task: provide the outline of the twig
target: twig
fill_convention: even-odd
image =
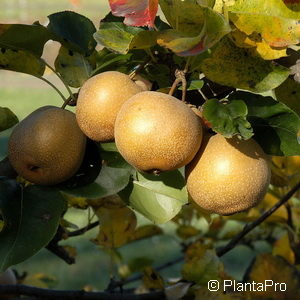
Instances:
[[[225,246],[221,248],[216,251],[218,256],[220,257],[222,256],[231,250],[240,242],[242,238],[246,235],[252,230],[259,225],[266,219],[271,215],[281,206],[289,200],[298,189],[300,189],[300,182],[292,188],[283,198],[272,207],[268,210],[263,213],[260,217],[251,223],[247,224],[242,231],[238,234]]]
[[[20,295],[37,297],[39,299],[52,299],[60,300],[58,299],[87,300],[153,300],[153,299],[157,300],[166,299],[165,295],[163,291],[153,292],[138,295],[132,294],[126,294],[116,293],[112,294],[104,292],[87,292],[83,290],[55,290],[40,288],[24,285],[0,285],[0,295],[7,294],[15,294]]]
[[[150,63],[152,59],[151,58],[142,63],[137,66],[129,75],[130,79],[133,79],[136,75],[139,72],[144,68]]]
[[[66,82],[64,80],[60,74],[49,64],[45,61],[46,60],[41,59],[50,70],[51,68],[51,70],[61,81],[69,93],[71,98],[74,100],[76,100],[72,98],[74,97],[72,92],[70,88]]]
[[[42,80],[52,87],[55,91],[56,90],[59,95],[60,95],[64,102],[68,101],[67,100],[61,91],[52,83],[48,80],[43,77],[36,77]]]
[[[125,279],[126,280],[115,281],[111,283],[110,289],[119,288],[123,287],[123,286],[131,283],[137,281],[141,280],[143,276],[143,274],[138,274]],[[155,271],[160,271],[167,268],[179,263],[184,260],[184,257],[182,256],[179,257],[173,260],[163,264],[155,268],[154,267]]]
[[[80,229],[70,232],[67,233],[67,237],[73,237],[81,235],[90,230],[98,226],[99,225],[99,221],[94,221],[96,222],[91,223],[84,227]]]
[[[60,258],[68,264],[70,264],[70,265],[75,263],[75,258],[70,256],[68,252],[61,246],[57,244],[53,243],[49,243],[46,247],[46,249],[50,251],[52,253]]]
[[[174,81],[170,91],[169,90],[169,95],[173,95],[176,89],[178,84],[181,83],[182,83],[182,102],[185,102],[186,100],[187,86],[187,82],[185,76],[186,72],[186,68],[188,68],[188,64],[183,71],[178,69],[175,71],[175,75],[176,77],[175,81]]]

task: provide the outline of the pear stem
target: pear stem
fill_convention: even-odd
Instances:
[[[57,92],[61,97],[63,100],[63,101],[67,101],[67,100],[63,94],[55,85],[45,78],[43,77],[38,77],[38,76],[36,77],[42,80],[52,87],[53,89],[57,91]]]
[[[69,93],[71,98],[75,101],[75,99],[73,95],[73,93],[68,85],[58,72],[49,64],[44,60],[42,58],[43,63],[59,78]]]

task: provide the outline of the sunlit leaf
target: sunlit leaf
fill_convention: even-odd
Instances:
[[[7,70],[25,73],[35,76],[40,77],[44,74],[45,68],[45,63],[36,56],[26,51],[18,50],[14,50],[3,48],[1,48],[0,53],[0,70],[2,69]]]
[[[178,170],[164,173],[159,176],[142,174],[138,173],[137,179],[132,182],[121,192],[119,194],[124,201],[129,204],[132,208],[140,213],[153,222],[158,224],[167,222],[175,216],[180,210],[183,204],[188,203],[188,198],[184,178],[181,172],[180,173]]]
[[[223,38],[215,47],[210,57],[203,60],[200,67],[203,72],[208,78],[214,82],[224,85],[256,92],[262,92],[278,87],[289,75],[289,70],[272,62],[266,61],[256,55],[253,54],[253,49],[238,48],[233,42],[226,38]]]
[[[93,240],[97,244],[102,246],[106,248],[114,248],[119,247],[127,243],[135,229],[137,221],[134,212],[127,207],[123,206],[125,207],[115,208],[100,207],[94,211],[99,219],[100,225],[100,230],[97,238]]]
[[[280,48],[289,46],[294,44],[298,44],[300,40],[300,25],[298,21],[300,17],[300,12],[290,10],[282,1],[274,0],[265,1],[261,0],[237,0],[234,5],[228,7],[230,20],[235,24],[235,26],[248,35],[259,34],[260,38],[269,44],[270,46]]]
[[[111,51],[121,54],[126,54],[131,49],[146,49],[156,45],[156,39],[158,34],[156,31],[152,31],[146,30],[142,28],[129,26],[124,25],[122,22],[102,22],[98,31],[94,35],[97,42]]]
[[[109,2],[112,12],[116,16],[120,16],[125,17],[124,24],[131,26],[145,26],[154,27],[154,20],[156,16],[158,8],[158,0],[109,0]]]
[[[39,24],[30,25],[20,24],[0,24],[0,48],[5,49],[21,50],[30,52],[38,57],[42,56],[44,46],[47,41],[51,38],[51,35],[47,29],[43,26]]]
[[[16,115],[8,108],[4,107],[0,107],[0,132],[12,127],[13,126],[19,122],[19,121]]]
[[[91,64],[86,57],[79,53],[69,50],[64,47],[61,47],[55,61],[55,65],[56,71],[58,71],[62,77],[69,86],[77,88],[82,86],[84,82],[88,79],[91,73],[93,68]]]
[[[215,44],[225,35],[231,31],[229,25],[222,16],[208,7],[204,7],[194,2],[176,1],[171,2],[163,0],[165,1],[161,1],[161,6],[169,22],[170,22],[174,29],[164,30],[158,37],[157,44],[168,48],[178,55],[181,56],[185,56],[196,55],[206,50]]]
[[[211,124],[213,130],[219,133],[228,138],[238,135],[246,139],[250,139],[253,135],[253,131],[250,124],[246,119],[248,112],[247,105],[241,100],[234,101],[228,102],[221,102],[216,99],[210,99],[204,104],[203,109],[203,115],[206,120]]]
[[[234,42],[238,47],[247,48],[256,48],[256,52],[260,55],[259,56],[266,60],[272,60],[287,56],[287,50],[284,48],[276,48],[272,47],[265,41],[260,39],[256,36],[255,35],[251,36],[247,36],[247,35],[236,28],[236,29],[232,31],[231,35],[232,39]]]

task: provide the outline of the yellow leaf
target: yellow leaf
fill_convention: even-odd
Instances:
[[[131,240],[138,240],[150,237],[156,235],[162,234],[163,232],[161,228],[155,225],[143,225],[145,226],[141,226],[136,229],[131,238]]]
[[[286,234],[285,234],[275,242],[272,252],[273,255],[278,255],[286,259],[290,264],[294,264],[295,262],[295,255],[291,247],[289,237],[287,232]]]
[[[135,214],[132,210],[125,206],[126,207],[122,207],[112,208],[101,207],[95,210],[95,212],[99,219],[100,225],[100,230],[98,235],[94,242],[106,248],[114,248],[119,247],[127,243],[130,239],[135,230],[137,222]]]
[[[33,286],[41,288],[48,288],[53,287],[57,284],[57,280],[55,277],[42,273],[38,273],[28,276],[26,276],[24,280],[23,279],[22,284],[27,285]]]
[[[143,278],[142,278],[144,285],[147,289],[164,289],[164,281],[162,277],[151,267],[146,267],[143,272]]]
[[[266,42],[270,46],[278,48],[285,48],[289,46],[298,44],[300,40],[300,25],[298,21],[300,18],[300,13],[287,8],[283,1],[273,0],[237,0],[234,5],[229,7],[229,16],[234,25],[249,36],[254,33],[259,34],[262,40]]]
[[[242,213],[240,213],[227,217],[228,218],[234,220],[242,221],[247,222],[251,222],[258,218],[264,212],[269,209],[279,201],[281,200],[275,196],[269,192],[268,192],[258,206],[252,208],[246,212]],[[287,210],[285,206],[280,206],[272,215],[267,218],[265,222],[271,223],[274,222],[286,222],[288,219],[288,214]]]
[[[79,197],[72,196],[65,193],[63,193],[63,195],[66,199],[68,203],[68,206],[77,208],[86,209],[88,207],[87,198]]]
[[[195,236],[199,234],[201,232],[198,229],[190,225],[182,225],[177,228],[176,232],[179,237],[183,239],[187,239]]]
[[[253,48],[255,49],[257,54],[265,60],[272,60],[287,56],[286,49],[278,49],[270,47],[264,40],[262,40],[260,36],[256,34],[251,34],[253,35],[249,36],[237,29],[231,33],[231,35],[232,39],[237,46],[243,48]]]
[[[265,297],[267,299],[274,299],[278,300],[291,299],[300,299],[300,280],[299,275],[295,267],[286,262],[285,260],[278,256],[273,256],[270,254],[262,254],[257,256],[255,261],[250,270],[247,277],[247,282],[264,283],[268,279],[267,283],[270,284],[273,282],[273,286],[267,288],[262,291],[251,291],[254,299]],[[281,286],[277,285],[281,283]],[[275,282],[277,284],[275,287]]]
[[[272,159],[273,163],[279,168],[283,171],[282,172],[289,176],[294,174],[298,172],[300,172],[300,156],[291,156],[285,157],[277,156],[273,156]]]

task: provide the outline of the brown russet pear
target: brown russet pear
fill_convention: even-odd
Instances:
[[[8,153],[9,161],[18,174],[30,182],[42,185],[52,185],[60,183],[72,177],[80,167],[84,156],[86,143],[86,138],[78,126],[74,113],[54,106],[46,106],[38,109],[30,114],[15,127],[9,139]]]
[[[107,71],[94,76],[89,79],[85,82],[80,90],[77,101],[76,116],[78,124],[82,131],[91,139],[95,141],[104,142],[112,141],[114,138],[114,126],[116,117],[123,103],[132,96],[144,90],[134,82],[128,75],[115,71]]]
[[[201,148],[193,160],[186,168],[186,177],[188,193],[192,200],[202,208],[212,213],[216,213],[222,215],[229,215],[246,210],[258,204],[263,198],[267,191],[270,180],[270,170],[268,158],[256,141],[252,139],[246,140],[241,140],[236,137],[228,139],[219,134],[212,136],[208,136],[204,138]]]
[[[123,104],[118,114],[115,125],[115,140],[117,148],[126,161],[135,167],[139,170],[147,172],[156,172],[172,170],[179,168],[189,163],[196,154],[201,144],[202,136],[202,128],[200,118],[184,103],[172,96],[163,93],[150,91],[145,91],[135,95]]]

